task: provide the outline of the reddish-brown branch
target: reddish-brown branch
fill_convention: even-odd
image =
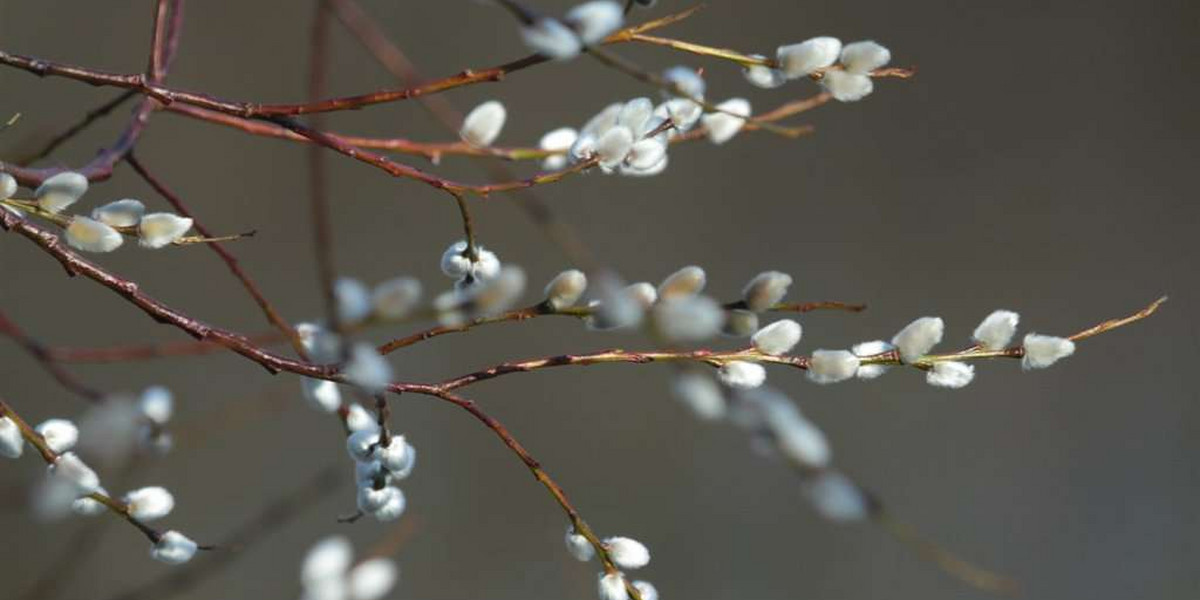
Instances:
[[[65,388],[90,401],[100,401],[105,397],[103,393],[82,383],[59,364],[48,348],[25,332],[2,312],[0,312],[0,334],[6,335],[12,339],[41,364],[46,371]]]
[[[207,244],[223,261],[234,276],[239,280],[258,306],[270,324],[276,327],[285,339],[289,340],[298,356],[307,362],[309,359],[297,332],[266,298],[257,285],[244,270],[237,259],[220,243]],[[180,213],[193,220],[193,225],[198,232],[205,237],[214,237],[211,231],[204,226],[175,193],[168,188],[139,161],[131,152],[127,157],[127,162],[141,177]]]

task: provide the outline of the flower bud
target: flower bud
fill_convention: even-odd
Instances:
[[[167,516],[174,507],[174,499],[170,492],[161,487],[147,487],[129,492],[122,499],[132,517],[146,521],[155,520]]]
[[[1004,310],[996,310],[985,318],[976,328],[972,337],[981,347],[987,350],[999,350],[1005,348],[1011,341],[1015,334],[1019,319],[1019,315],[1015,312]]]
[[[954,361],[938,361],[927,373],[927,382],[934,386],[955,389],[964,387],[970,383],[974,376],[974,366],[966,363]]]
[[[151,549],[151,556],[156,560],[170,564],[180,564],[188,562],[194,556],[198,549],[198,544],[177,531],[171,530],[163,534],[159,540]]]
[[[65,238],[68,244],[74,248],[86,252],[105,253],[110,252],[120,247],[124,240],[121,234],[110,226],[86,217],[75,215],[70,221],[65,231]]]
[[[573,306],[587,289],[587,277],[581,270],[571,269],[560,273],[546,285],[545,292],[547,306],[555,310],[561,310]]]
[[[564,19],[575,31],[585,45],[596,44],[621,27],[624,18],[623,9],[619,3],[611,0],[594,0],[576,6],[567,12]]]
[[[190,230],[194,220],[169,213],[153,213],[144,216],[140,221],[138,227],[140,238],[139,244],[143,247],[153,249],[162,248],[179,240]]]
[[[749,310],[756,312],[763,312],[782,301],[793,281],[790,275],[777,271],[766,271],[753,278],[743,290],[742,297]]]
[[[923,317],[913,321],[894,336],[891,342],[898,348],[902,361],[910,364],[920,359],[942,340],[944,329],[944,323],[941,318],[933,317]]]
[[[1027,370],[1032,369],[1045,368],[1050,366],[1059,360],[1073,354],[1075,350],[1074,342],[1065,338],[1031,333],[1026,335],[1023,341],[1024,355],[1022,359],[1022,367]]]
[[[885,47],[873,41],[860,41],[845,45],[841,52],[840,60],[847,72],[864,75],[884,66],[890,62],[891,58],[890,51]]]
[[[464,120],[460,132],[460,137],[469,144],[476,146],[488,146],[492,144],[502,131],[506,118],[506,109],[502,103],[492,100],[479,105],[472,110]]]
[[[851,352],[844,350],[827,350],[821,349],[813,352],[808,365],[807,376],[810,381],[821,384],[826,384],[840,382],[854,377],[859,366],[859,358]]]
[[[35,196],[39,207],[48,212],[58,213],[73,204],[88,191],[88,179],[79,173],[69,171],[56,174],[46,179],[35,191]]]
[[[611,537],[603,540],[603,544],[613,562],[619,567],[627,569],[636,569],[646,566],[650,560],[650,554],[646,546],[637,540],[625,537]]]
[[[789,79],[794,79],[807,76],[821,69],[829,67],[837,61],[842,50],[842,44],[840,40],[834,37],[823,36],[812,38],[801,43],[782,46],[777,49],[776,59],[783,74]]]
[[[714,144],[720,145],[730,140],[741,130],[751,113],[751,106],[748,100],[740,98],[734,98],[717,105],[720,112],[713,112],[703,115],[701,120],[705,128],[708,139]]]
[[[730,361],[723,364],[718,370],[718,379],[727,386],[743,389],[751,389],[761,386],[766,378],[766,372],[764,367],[757,363],[742,361]]]
[[[761,353],[772,355],[781,355],[787,353],[800,341],[802,334],[802,329],[800,324],[794,320],[786,319],[772,323],[758,331],[751,339],[752,346]]]
[[[63,419],[49,419],[38,425],[35,430],[44,440],[47,446],[56,453],[61,453],[72,449],[77,443],[79,436],[79,430],[73,422]]]

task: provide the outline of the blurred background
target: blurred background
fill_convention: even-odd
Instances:
[[[1200,12],[1189,2],[759,2],[717,1],[664,35],[757,53],[816,35],[877,39],[892,49],[895,64],[920,69],[913,81],[883,80],[863,103],[825,106],[797,120],[817,126],[817,135],[794,141],[754,132],[718,148],[701,142],[675,148],[667,172],[648,181],[589,174],[538,191],[596,254],[631,281],[655,281],[687,263],[706,267],[713,296],[730,299],[761,269],[780,269],[795,276],[790,299],[866,302],[867,312],[808,314],[801,352],[887,336],[919,315],[945,317],[948,347],[965,341],[978,320],[997,307],[1020,311],[1023,331],[1064,334],[1140,308],[1163,293],[1173,298],[1153,319],[1082,343],[1076,356],[1049,370],[1025,374],[1012,362],[982,364],[975,383],[960,392],[931,388],[915,372],[895,372],[880,380],[817,388],[787,369],[770,374],[830,436],[839,467],[880,494],[893,512],[964,557],[1021,581],[1025,598],[1195,598],[1200,590],[1200,417],[1190,370],[1200,357],[1196,316],[1195,185]],[[564,520],[558,507],[493,435],[458,409],[421,396],[398,399],[392,420],[421,453],[415,474],[403,485],[410,507],[398,524],[336,524],[354,505],[349,462],[334,423],[303,405],[295,376],[274,376],[231,354],[71,368],[89,384],[113,392],[166,384],[177,396],[176,451],[103,476],[110,490],[162,484],[176,493],[177,509],[164,523],[205,541],[223,539],[284,497],[301,498],[302,512],[177,598],[296,598],[299,562],[310,544],[335,531],[350,535],[361,552],[385,547],[404,571],[394,598],[437,600],[594,597],[596,565],[577,564],[562,548]],[[669,395],[667,367],[610,365],[501,378],[469,390],[546,464],[597,531],[644,540],[655,558],[638,576],[653,581],[666,599],[983,598],[870,525],[837,526],[812,513],[784,465],[757,457],[742,430],[698,422]],[[304,147],[159,113],[139,146],[139,156],[217,232],[259,231],[257,237],[231,246],[267,294],[293,322],[320,315],[309,225]],[[0,575],[7,598],[20,598],[49,577],[61,598],[108,598],[200,565],[171,568],[148,559],[145,539],[112,517],[36,524],[28,513],[28,488],[44,468],[29,456],[0,468]],[[288,103],[304,99],[311,2],[191,2],[171,85],[234,99]],[[461,234],[454,206],[429,188],[329,155],[339,271],[371,283],[405,273],[443,289],[437,258]],[[17,236],[0,236],[0,306],[35,336],[52,345],[90,346],[183,339],[92,282],[68,279],[52,260]],[[0,0],[0,48],[121,73],[144,69],[154,3]],[[511,18],[488,3],[363,0],[368,11],[426,74],[440,76],[525,55]],[[609,102],[653,93],[633,80],[581,58],[445,94],[462,111],[493,97],[509,106],[509,124],[497,144],[529,145],[550,128],[581,123]],[[443,338],[392,355],[399,378],[428,382],[510,359],[648,343],[634,334],[595,334],[570,321],[547,319]],[[150,252],[131,247],[99,258],[99,263],[139,282],[147,293],[215,324],[248,333],[265,329],[258,309],[206,248]],[[14,160],[116,92],[0,68],[0,114],[22,113],[19,124],[0,135],[0,158]],[[559,251],[505,197],[473,202],[482,243],[528,271],[534,289],[568,265]],[[86,409],[13,344],[0,339],[0,393],[33,422]],[[803,80],[773,91],[751,88],[732,65],[647,47],[620,46],[615,51],[654,70],[677,64],[706,67],[710,99],[747,96],[758,112],[818,90]],[[413,102],[329,116],[330,128],[349,133],[444,141],[448,136]],[[352,94],[394,85],[389,77],[340,27],[334,27],[332,94]],[[41,164],[78,167],[115,137],[129,109],[124,107]],[[167,205],[123,165],[83,203],[136,196],[158,210]],[[463,159],[446,159],[436,172],[476,182],[486,175]],[[296,492],[330,464],[343,476],[319,494]],[[666,0],[632,18],[657,17],[687,5]],[[377,342],[408,332],[409,326],[372,331]],[[542,1],[539,8],[561,12],[572,3]]]

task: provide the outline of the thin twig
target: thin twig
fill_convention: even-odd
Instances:
[[[26,333],[0,310],[0,334],[6,335],[12,339],[37,361],[41,364],[46,371],[65,388],[86,399],[93,402],[98,402],[104,399],[104,393],[81,382],[59,364],[51,352],[46,346]]]

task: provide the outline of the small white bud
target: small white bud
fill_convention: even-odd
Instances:
[[[173,414],[173,398],[171,392],[164,386],[152,386],[143,391],[138,401],[138,406],[141,414],[151,421],[159,425],[164,425],[170,420]]]
[[[761,65],[753,65],[744,67],[743,72],[745,79],[752,85],[759,88],[768,89],[772,89],[780,87],[787,81],[787,77],[781,70]],[[767,57],[760,55],[751,55],[753,58],[764,59]]]
[[[572,145],[567,154],[569,159],[572,163],[576,163],[594,158],[596,153],[597,135],[589,133],[587,134],[581,134]]]
[[[597,141],[595,151],[601,167],[608,169],[614,168],[626,158],[632,149],[634,139],[632,131],[628,127],[616,126],[601,134]]]
[[[630,538],[617,536],[603,540],[603,544],[612,560],[617,566],[627,569],[637,569],[646,566],[650,560],[650,554],[648,548],[640,542]]]
[[[399,576],[399,572],[394,562],[389,559],[380,557],[367,560],[354,567],[348,574],[348,584],[350,600],[379,600],[388,594],[394,586]]]
[[[353,557],[353,550],[350,542],[345,536],[335,535],[326,538],[314,545],[307,553],[301,567],[301,581],[307,586],[326,580],[343,578],[352,563]]]
[[[837,100],[843,102],[854,102],[864,98],[873,92],[873,80],[866,75],[837,70],[830,70],[825,73],[821,80],[821,85]]]
[[[364,284],[356,279],[345,277],[340,277],[334,283],[334,293],[336,302],[338,317],[343,323],[354,324],[363,320],[371,313],[372,305],[369,290]]]
[[[372,516],[381,522],[392,521],[399,518],[403,513],[406,507],[406,499],[402,492],[397,488],[389,488],[395,490],[383,505],[372,513]]]
[[[377,428],[356,431],[347,437],[347,450],[352,459],[359,462],[368,462],[374,460],[374,452],[380,438],[380,434]]]
[[[299,323],[294,327],[303,347],[313,360],[322,363],[331,363],[341,360],[341,343],[339,336],[320,325],[312,323]]]
[[[819,70],[829,67],[837,61],[842,50],[842,44],[840,40],[834,37],[823,36],[812,38],[801,43],[781,46],[777,50],[776,58],[784,75],[789,79],[794,79],[807,76]]]
[[[357,432],[369,430],[374,432],[378,431],[377,419],[359,404],[355,403],[349,406],[345,420],[347,429],[352,432]]]
[[[627,600],[628,596],[625,585],[626,582],[623,574],[619,572],[601,573],[598,584],[599,600]]]
[[[623,9],[619,3],[611,0],[595,0],[578,5],[567,12],[564,19],[576,32],[585,45],[591,45],[601,41],[621,27],[623,20]]]
[[[73,485],[78,493],[77,495],[85,495],[93,493],[99,490],[100,484],[99,476],[76,455],[72,452],[66,452],[61,454],[50,467],[50,472],[56,477]]]
[[[106,511],[107,507],[102,503],[88,496],[81,496],[73,501],[70,508],[73,513],[83,516],[93,516],[98,515]],[[107,491],[100,487],[97,492],[107,496]]]
[[[789,403],[784,404],[772,403],[767,407],[777,409],[786,407],[785,410],[767,410],[766,415],[767,424],[774,436],[779,452],[790,460],[809,467],[822,468],[828,465],[831,459],[832,453],[827,440],[822,431]]]
[[[842,350],[828,350],[820,349],[813,352],[808,364],[807,376],[810,381],[821,384],[826,384],[840,382],[854,377],[859,367],[860,362],[858,357],[850,351]]]
[[[866,75],[875,70],[884,66],[890,62],[891,58],[890,51],[885,47],[873,41],[860,41],[845,45],[841,52],[840,60],[847,72],[857,74]]]
[[[664,71],[662,77],[665,82],[674,88],[670,93],[674,94],[676,90],[689,99],[702,99],[706,89],[706,82],[694,69],[684,66],[674,66]]]
[[[588,541],[586,537],[576,532],[573,526],[569,525],[566,530],[565,541],[566,547],[568,551],[573,557],[581,562],[586,562],[591,560],[595,555],[595,547]]]
[[[356,484],[360,487],[374,487],[381,478],[384,485],[390,485],[395,479],[383,466],[381,462],[377,460],[371,460],[369,461],[355,461],[355,478]]]
[[[669,118],[673,124],[677,133],[690,130],[704,114],[702,105],[690,99],[682,98],[673,98],[661,105],[665,112],[665,116]]]
[[[706,296],[676,296],[661,299],[653,308],[653,324],[657,333],[668,341],[680,343],[693,343],[708,339],[720,332],[726,314],[716,301]]]
[[[407,316],[418,304],[422,294],[422,286],[419,280],[409,277],[398,277],[378,284],[371,293],[371,304],[373,312],[377,317],[387,320],[398,320]]]
[[[20,429],[10,417],[0,417],[0,456],[8,458],[18,458],[23,454],[24,442]]]
[[[503,104],[498,101],[492,100],[479,105],[472,110],[464,120],[460,132],[460,137],[469,144],[476,146],[488,146],[492,144],[502,131],[506,118],[506,110]]]
[[[620,115],[624,108],[625,103],[617,102],[608,105],[591,118],[583,127],[580,131],[580,136],[592,135],[598,137],[612,128],[617,125]]]
[[[131,227],[137,225],[145,213],[145,206],[140,201],[133,199],[123,199],[95,208],[92,213],[92,218],[112,227]]]
[[[875,340],[857,344],[852,347],[851,351],[857,356],[861,358],[881,354],[893,350],[895,347],[891,344],[882,340]],[[860,366],[856,374],[859,379],[874,379],[884,374],[891,367],[881,364],[866,364]]]
[[[168,490],[161,487],[145,487],[127,493],[122,500],[126,505],[130,515],[144,521],[151,521],[167,516],[174,507],[174,499]]]
[[[507,265],[500,269],[496,276],[484,282],[482,286],[476,289],[470,299],[473,303],[475,310],[484,315],[495,315],[507,310],[514,305],[524,291],[526,280],[525,272],[519,266]]]
[[[156,560],[169,564],[180,564],[188,562],[194,556],[198,549],[198,544],[179,532],[173,530],[165,532],[151,550],[151,556]]]
[[[581,270],[571,269],[560,273],[548,283],[544,291],[547,305],[556,310],[561,310],[573,306],[587,289],[587,277]]]
[[[194,220],[169,213],[153,213],[144,216],[139,223],[138,228],[140,238],[139,242],[142,247],[156,249],[164,247],[181,239],[191,228]]]
[[[35,427],[35,431],[43,437],[47,446],[56,453],[62,453],[74,448],[79,438],[79,430],[73,422],[63,419],[48,419]]]
[[[48,212],[58,213],[74,203],[88,191],[88,180],[83,175],[73,172],[62,172],[46,179],[37,189],[35,193],[39,207]]]
[[[552,18],[540,18],[531,24],[522,26],[521,33],[524,42],[531,50],[548,58],[559,60],[568,60],[578,55],[581,50],[581,42],[576,33],[560,21]]]
[[[656,588],[650,582],[642,580],[632,581],[632,586],[637,590],[642,600],[659,600],[659,594]]]
[[[497,255],[481,246],[475,247],[478,258],[474,263],[469,256],[468,244],[464,239],[450,245],[443,254],[441,261],[441,270],[449,277],[456,279],[461,279],[469,277],[476,281],[483,281],[494,278],[499,272],[502,265]]]
[[[749,310],[738,309],[727,310],[725,322],[722,330],[722,334],[733,337],[749,337],[758,331],[759,327],[759,319],[758,314]]]
[[[16,192],[18,188],[18,184],[14,177],[7,173],[0,173],[0,200],[11,198]]]
[[[1015,312],[1004,310],[996,310],[989,315],[978,325],[973,334],[973,339],[983,348],[989,350],[999,350],[1005,348],[1011,341],[1015,334],[1019,321],[1019,315]]]
[[[757,363],[742,361],[730,361],[723,364],[718,370],[718,377],[722,383],[733,388],[748,389],[759,387],[766,380],[766,372],[764,367]]]
[[[110,252],[120,247],[124,240],[121,234],[110,226],[86,217],[77,215],[72,218],[65,231],[65,239],[70,246],[81,251],[103,253]]]
[[[1065,338],[1031,333],[1026,335],[1023,341],[1024,355],[1022,359],[1022,367],[1027,370],[1032,369],[1045,368],[1050,366],[1061,359],[1072,355],[1075,350],[1074,342]]]
[[[731,139],[741,130],[751,113],[751,106],[748,100],[740,98],[734,98],[716,105],[720,112],[712,112],[704,115],[701,119],[706,131],[706,135],[711,142],[718,145],[723,144]]]
[[[664,142],[656,138],[650,138],[638,141],[633,144],[626,158],[621,172],[625,174],[648,175],[658,167],[665,163],[667,147]]]
[[[575,129],[568,127],[562,127],[546,133],[539,141],[539,149],[549,151],[564,152],[569,151],[579,138],[579,134]],[[560,170],[566,166],[568,160],[566,154],[557,154],[545,158],[542,163],[542,169],[546,171]]]
[[[772,323],[758,331],[751,339],[752,346],[761,353],[772,355],[781,355],[787,353],[800,341],[802,334],[802,327],[797,321],[786,319]]]
[[[931,370],[927,372],[927,381],[930,385],[954,389],[965,387],[974,379],[974,366],[969,364],[955,361],[942,361],[934,364]]]
[[[392,379],[392,367],[370,344],[360,342],[351,347],[349,358],[344,369],[344,374],[348,382],[358,386],[370,393],[378,393],[384,391]]]
[[[370,485],[359,487],[357,498],[357,507],[363,512],[369,514],[373,514],[383,508],[397,496],[402,496],[402,492],[397,487],[387,486],[377,489]]]
[[[742,296],[749,310],[756,312],[763,312],[782,301],[793,281],[790,275],[777,271],[766,271],[754,277],[743,289]]]
[[[824,471],[804,484],[803,491],[821,516],[832,521],[844,522],[861,520],[867,517],[869,510],[867,498],[855,484],[842,474],[835,471]]]
[[[598,329],[609,329],[635,326],[641,322],[645,312],[658,299],[655,287],[645,282],[636,283],[620,289],[613,289],[615,282],[602,279],[600,287],[601,299],[590,302],[588,306],[593,310],[593,314],[586,321],[589,328]]]
[[[942,319],[937,317],[922,317],[913,321],[894,336],[892,342],[898,349],[903,362],[911,364],[917,361],[926,354],[936,345],[941,342],[944,331],[944,323]]]
[[[672,391],[676,398],[691,409],[695,416],[704,420],[713,421],[723,418],[726,413],[726,405],[723,393],[719,385],[710,377],[702,373],[688,371],[675,378],[672,384]]]
[[[404,436],[392,436],[388,446],[379,446],[374,454],[384,467],[402,479],[410,473],[415,462],[415,450],[406,440]]]
[[[631,132],[637,134],[645,131],[644,126],[651,117],[654,109],[654,105],[650,98],[644,97],[641,97],[630,100],[623,104],[617,119],[617,125],[629,128]]]
[[[661,282],[657,290],[658,298],[664,300],[695,295],[703,291],[706,284],[706,273],[700,266],[690,265],[682,268],[668,276]]]

